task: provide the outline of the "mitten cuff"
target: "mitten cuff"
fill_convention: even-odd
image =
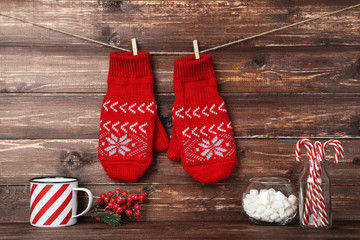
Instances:
[[[122,98],[127,99],[145,99],[152,100],[154,99],[153,88],[153,78],[151,66],[150,61],[150,57],[149,52],[138,51],[138,55],[134,56],[132,52],[112,52],[110,55],[110,60],[108,80],[108,93],[110,94],[121,95]]]
[[[207,54],[200,53],[200,59],[196,59],[194,54],[187,57],[175,60],[174,65],[174,83],[185,83],[196,82],[204,80],[207,80],[211,78],[216,78],[215,72],[213,67],[211,55]]]
[[[138,51],[138,55],[134,56],[132,52],[112,52],[110,55],[109,78],[140,78],[152,75],[152,70],[151,68],[149,52]],[[118,81],[120,80],[115,80]]]

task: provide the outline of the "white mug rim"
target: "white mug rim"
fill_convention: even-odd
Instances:
[[[47,176],[43,177],[38,177],[30,179],[30,183],[47,184],[61,184],[68,183],[76,182],[80,181],[78,179],[74,177],[58,176]]]

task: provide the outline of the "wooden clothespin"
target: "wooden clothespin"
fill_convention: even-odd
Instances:
[[[137,39],[133,38],[131,39],[132,45],[132,47],[133,55],[136,56],[138,55],[138,52],[136,40]]]
[[[193,44],[195,56],[195,59],[198,59],[196,60],[200,59],[199,50],[198,44],[197,40],[193,40]]]

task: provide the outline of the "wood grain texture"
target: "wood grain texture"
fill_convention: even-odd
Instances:
[[[360,94],[229,94],[222,94],[227,105],[236,137],[249,138],[294,137],[298,138],[302,136],[313,137],[360,137],[360,120]],[[14,94],[2,94],[0,98],[0,110],[1,114],[0,119],[0,138],[5,139],[38,138],[54,138],[77,139],[81,138],[88,139],[98,138],[100,112],[104,94],[26,94],[22,95]],[[160,115],[163,119],[171,121],[171,109],[174,99],[174,95],[156,95]],[[171,127],[170,123],[167,127]]]
[[[109,188],[109,185],[91,185],[81,184],[81,186],[89,189],[95,196],[95,202],[100,194],[114,189],[118,187],[129,192],[137,192],[139,193],[145,189],[149,192],[149,196],[148,201],[142,204],[142,216],[140,220],[149,222],[156,221],[198,221],[202,222],[213,221],[240,221],[248,219],[242,210],[241,201],[243,192],[247,186],[243,184],[233,184],[229,185],[219,184],[207,185],[195,184],[185,185],[177,184],[171,185],[163,184],[159,185],[155,184],[151,185],[121,184]],[[21,222],[29,222],[29,185],[22,186],[0,186],[0,194],[2,201],[0,207],[2,213],[0,216],[0,223]],[[360,220],[360,210],[357,206],[360,195],[360,190],[358,186],[332,186],[332,208],[334,220]],[[80,204],[79,211],[86,208],[87,201],[87,196],[80,194]],[[13,201],[3,201],[10,198]]]
[[[349,6],[357,4],[357,0],[335,1],[283,1],[279,0],[273,1],[196,1],[72,1],[17,1],[8,0],[0,2],[0,8],[3,12],[61,29],[108,43],[130,48],[130,38],[137,37],[141,49],[147,49],[165,51],[192,51],[191,41],[195,38],[199,40],[201,48],[210,47],[266,31],[299,21],[311,18]],[[352,10],[299,26],[244,43],[243,45],[264,46],[294,46],[353,45],[359,45],[359,29],[358,18],[360,11],[358,7]],[[1,17],[0,33],[1,37],[0,44],[9,46],[35,45],[43,46],[94,45],[80,40],[69,37],[14,20]]]
[[[98,139],[84,139],[62,140],[45,139],[43,140],[0,140],[0,185],[22,185],[32,178],[47,175],[65,175],[79,178],[83,184],[119,184],[119,182],[110,180],[103,169],[97,155]],[[231,177],[222,183],[227,184],[233,184],[246,183],[251,177],[260,176],[275,176],[288,177],[296,184],[303,168],[303,164],[295,162],[294,149],[297,139],[237,139],[238,160],[237,165]],[[328,149],[326,169],[333,185],[360,185],[360,162],[356,159],[360,159],[359,139],[354,140],[342,140],[346,154],[344,159],[337,165],[330,162],[335,154],[333,149]],[[167,158],[166,153],[154,154],[152,165],[138,182],[144,184],[198,184],[194,179],[183,170],[181,163],[172,161]],[[306,155],[304,151],[304,160],[306,160]]]
[[[269,92],[278,93],[332,93],[336,92],[349,93],[358,93],[360,89],[360,46],[352,47],[271,47],[227,48],[211,53],[218,80],[220,92],[247,93]],[[83,93],[105,93],[107,88],[107,78],[110,49],[94,47],[71,47],[0,47],[0,93],[22,93],[34,92],[45,93],[49,92],[58,93],[62,92]],[[173,63],[175,59],[185,56],[160,56],[152,55],[151,59],[155,81],[154,89],[159,93],[172,93],[173,73]]]
[[[0,239],[31,239],[37,238],[38,239],[63,240],[64,238],[89,240],[92,239],[105,239],[114,238],[114,236],[121,236],[121,239],[220,239],[238,239],[242,238],[251,239],[316,239],[355,239],[360,233],[360,226],[359,222],[351,221],[335,221],[331,231],[305,231],[300,228],[296,222],[284,227],[274,226],[260,226],[252,224],[247,221],[229,222],[178,222],[168,221],[166,222],[148,222],[126,223],[119,227],[111,227],[104,224],[100,224],[93,222],[81,222],[74,226],[67,228],[44,229],[33,227],[29,223],[19,224],[1,224],[0,227],[1,234]]]

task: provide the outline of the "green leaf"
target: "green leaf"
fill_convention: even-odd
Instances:
[[[100,221],[108,224],[109,225],[113,226],[117,226],[121,225],[122,220],[120,215],[109,212],[97,211],[93,211],[95,212],[90,213],[90,217],[91,216],[95,218],[96,217],[100,217]]]

